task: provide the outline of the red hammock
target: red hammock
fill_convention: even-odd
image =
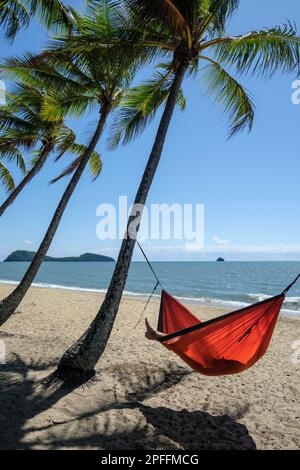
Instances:
[[[202,323],[181,303],[165,291],[162,291],[160,310],[158,325],[158,330],[168,335],[159,340],[163,345],[177,354],[193,369],[205,375],[213,376],[234,374],[241,373],[255,364],[266,352],[285,297],[285,293],[242,309]]]
[[[266,353],[286,294],[300,278],[300,273],[296,278],[281,294],[263,301],[208,321],[202,322],[196,317],[183,305],[176,299],[162,289],[158,326],[157,330],[167,335],[159,339],[163,345],[177,354],[193,369],[205,375],[214,376],[236,374],[240,373],[251,367]],[[157,282],[148,300],[143,312],[144,313],[151,298],[157,287],[161,284],[159,279],[138,240],[137,243]]]

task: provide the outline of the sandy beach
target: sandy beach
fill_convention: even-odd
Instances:
[[[98,366],[96,381],[92,387],[70,391],[64,389],[44,390],[38,382],[53,370],[64,351],[86,328],[96,313],[103,298],[99,293],[59,290],[32,287],[15,315],[1,328],[0,338],[6,345],[6,364],[0,365],[0,449],[262,449],[300,449],[300,362],[292,359],[292,343],[300,339],[300,319],[281,316],[267,355],[255,367],[240,375],[223,377],[206,377],[193,372],[177,357],[159,344],[145,340],[143,320],[135,327],[145,303],[142,299],[125,297],[122,303],[108,347]],[[212,318],[225,310],[192,305],[190,309],[204,319]],[[155,300],[149,304],[147,315],[152,324],[156,325],[159,302]],[[0,284],[0,298],[4,297],[12,290],[13,286]]]

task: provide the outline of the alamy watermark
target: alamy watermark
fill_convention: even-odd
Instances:
[[[292,84],[292,88],[294,91],[292,94],[292,102],[293,104],[298,105],[300,104],[300,80],[295,80]]]
[[[143,240],[178,240],[185,241],[185,246],[186,250],[200,249],[204,246],[204,204],[181,204],[177,203],[169,204],[152,204],[148,207],[139,205],[128,206],[127,196],[119,196],[118,208],[111,204],[102,204],[97,207],[96,216],[101,218],[96,227],[97,237],[101,240],[121,240],[125,237],[136,238],[139,228],[139,238]],[[127,230],[127,220],[131,213],[131,220]]]

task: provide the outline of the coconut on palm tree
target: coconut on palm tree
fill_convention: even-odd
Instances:
[[[53,28],[57,31],[71,31],[73,28],[76,21],[76,13],[72,8],[68,7],[60,0],[0,0],[0,25],[4,31],[5,35],[8,40],[13,41],[20,29],[28,27],[30,22],[30,18],[34,16],[38,18],[48,29]]]
[[[56,120],[69,114],[80,116],[88,109],[94,108],[97,114],[97,122],[92,138],[85,149],[66,169],[59,178],[69,174],[73,175],[57,207],[44,237],[30,265],[21,281],[14,291],[0,303],[0,326],[4,323],[15,311],[32,283],[38,271],[54,237],[66,207],[96,147],[103,132],[108,116],[117,109],[124,92],[129,86],[140,60],[135,49],[125,55],[123,48],[115,47],[115,43],[122,20],[115,8],[115,2],[107,0],[98,5],[92,5],[85,16],[78,20],[78,31],[76,37],[61,37],[58,45],[56,42],[51,53],[46,53],[41,57],[31,58],[22,61],[14,59],[6,63],[5,71],[24,78],[34,75],[35,79],[40,80],[47,84],[48,90],[41,113],[44,120]],[[81,43],[89,40],[92,35],[96,35],[100,45],[91,49],[79,51],[76,46],[76,41]]]
[[[165,61],[169,58],[169,65],[164,67],[164,75],[130,91],[124,101],[118,121],[120,128],[114,137],[117,142],[121,139],[128,140],[142,129],[153,113],[149,112],[147,93],[168,80],[172,82],[171,87],[155,139],[143,176],[136,194],[133,210],[129,218],[126,232],[106,296],[95,318],[87,330],[64,354],[52,379],[65,381],[77,379],[81,382],[93,376],[95,366],[105,349],[116,317],[130,266],[141,215],[159,163],[176,102],[180,95],[180,89],[185,77],[205,72],[207,90],[223,107],[227,115],[230,126],[230,136],[246,128],[251,129],[254,117],[254,109],[253,104],[246,91],[230,71],[243,75],[253,73],[270,76],[277,71],[288,72],[293,71],[299,62],[300,52],[300,39],[290,25],[254,31],[240,36],[233,36],[225,33],[226,23],[239,4],[238,0],[125,0],[117,3],[133,16],[138,28],[137,36],[147,49],[153,49],[161,53]],[[86,47],[92,47],[90,42]]]

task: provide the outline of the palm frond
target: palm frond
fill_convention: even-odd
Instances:
[[[183,92],[182,87],[179,91],[178,97],[177,100],[177,104],[180,108],[182,112],[183,111],[186,109],[186,99]]]
[[[102,163],[100,154],[98,152],[94,151],[91,156],[88,163],[90,172],[93,180],[94,181],[98,178],[101,173],[102,169]]]
[[[76,138],[76,134],[69,128],[67,126],[63,126],[61,129],[57,139],[56,140],[56,150],[59,152],[55,159],[55,161],[59,161],[64,154],[70,150],[70,149],[75,143]]]
[[[62,33],[69,33],[76,27],[77,15],[75,9],[68,7],[60,0],[30,0],[30,14],[37,17],[41,23],[45,25],[47,29],[54,29],[54,31]]]
[[[30,17],[34,16],[38,18],[42,24],[48,28],[61,33],[70,33],[76,28],[77,16],[75,9],[68,7],[60,0],[2,0],[0,3],[0,24],[4,30],[7,38],[11,41],[13,41],[20,29],[28,26],[30,21]]]
[[[40,159],[40,153],[38,152],[33,152],[33,153],[30,159],[30,169],[31,169],[36,166],[37,162],[38,163]]]
[[[209,13],[212,17],[210,28],[213,32],[223,33],[227,22],[237,9],[241,0],[211,0],[209,8]]]
[[[14,145],[10,143],[2,143],[0,138],[0,157],[2,161],[5,160],[10,161],[8,162],[15,164],[24,174],[26,171],[26,164],[22,153],[17,146]]]
[[[108,147],[112,149],[116,148],[120,142],[126,144],[142,132],[155,116],[155,114],[159,107],[167,100],[174,77],[174,71],[169,67],[166,73],[157,72],[152,79],[138,86],[128,90],[121,102],[120,109],[111,127],[111,131],[108,140]],[[177,103],[182,109],[186,106],[182,91],[178,95]]]
[[[81,161],[82,157],[87,150],[88,146],[74,142],[73,144],[68,147],[68,152],[78,156],[57,176],[57,177],[50,181],[50,184],[52,184],[67,176],[71,175],[77,168]],[[99,153],[95,151],[93,151],[89,159],[88,166],[93,179],[96,180],[100,174],[102,170],[102,164],[101,157]]]
[[[208,62],[204,72],[208,93],[214,97],[216,102],[221,105],[225,114],[227,115],[230,125],[229,138],[246,128],[251,129],[253,125],[255,108],[251,98],[249,96],[243,86],[239,83],[218,63],[207,57],[201,57]]]
[[[50,184],[53,184],[57,182],[63,178],[72,174],[77,168],[80,163],[82,157],[80,154],[80,156],[75,158],[63,171],[62,173],[61,173],[56,177],[50,181]]]
[[[50,155],[53,150],[53,145],[47,145],[45,142],[39,149],[35,149],[32,153],[30,160],[30,167],[28,171],[30,171],[30,170],[38,165],[38,171],[42,171],[41,170],[45,164],[49,155]]]
[[[9,192],[15,189],[15,185],[14,180],[10,172],[6,166],[4,165],[2,161],[0,161],[0,182],[4,187],[7,192]]]
[[[29,132],[32,130],[32,125],[30,122],[26,122],[23,118],[15,114],[11,113],[8,109],[9,108],[0,108],[0,130],[6,129],[13,128],[26,131]]]
[[[44,100],[41,110],[41,116],[44,120],[49,121],[56,121],[65,118],[66,116],[79,117],[83,115],[89,108],[90,111],[95,103],[95,98],[87,95],[82,94],[64,98],[51,95],[47,95]]]
[[[213,40],[207,43],[205,47],[209,47],[217,60],[229,66],[235,66],[239,73],[250,73],[265,76],[272,76],[276,71],[291,72],[295,70],[300,64],[300,37],[296,36],[296,32],[291,24],[280,26],[276,26],[270,29],[266,29],[251,32],[245,35],[234,37],[229,36]]]
[[[115,30],[122,27],[122,18],[120,12],[120,1],[116,0],[102,0],[100,3],[99,0],[88,0],[87,5],[84,11],[84,15],[80,19],[78,23],[78,28],[79,32],[90,33],[94,34],[96,32],[101,33],[101,37],[106,36],[110,41]]]
[[[180,35],[184,33],[186,34],[189,45],[191,45],[191,33],[185,18],[180,11],[174,4],[174,2],[170,0],[125,0],[123,3],[131,10],[137,14],[144,24],[157,20],[161,21],[165,25],[172,28],[175,32],[175,33]]]
[[[90,84],[87,74],[82,71],[74,62],[71,51],[69,51],[64,42],[64,45],[52,52],[45,53],[35,56],[30,53],[26,53],[19,57],[12,57],[2,62],[1,67],[2,74],[10,79],[17,80],[16,87],[21,90],[25,87],[28,95],[28,87],[33,88],[36,95],[45,91],[61,91],[66,90],[67,93],[72,94],[80,91],[83,85],[88,88]]]
[[[30,17],[29,13],[21,1],[17,0],[5,0],[0,2],[0,26],[4,29],[5,35],[8,40],[13,41],[16,35],[20,29],[29,25]]]

